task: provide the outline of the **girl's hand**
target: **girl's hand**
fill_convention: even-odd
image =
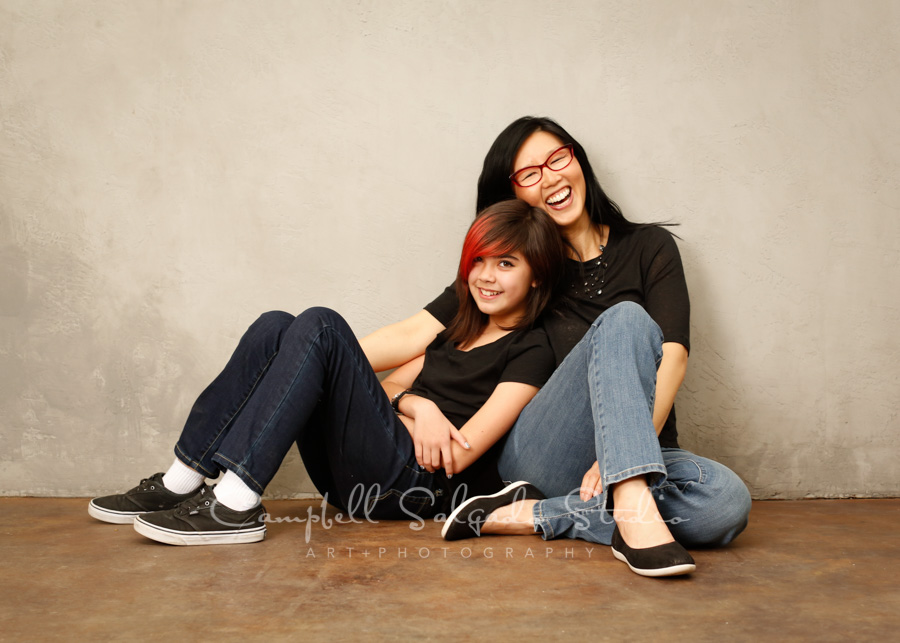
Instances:
[[[580,497],[582,501],[587,501],[596,496],[602,493],[602,483],[598,460],[591,467],[584,475],[580,491]]]
[[[434,403],[424,398],[416,397],[414,401],[415,405],[412,435],[414,443],[417,463],[431,473],[443,467],[449,477],[455,472],[451,446],[451,441],[455,440],[464,448],[469,449],[467,441],[457,428],[450,423]]]

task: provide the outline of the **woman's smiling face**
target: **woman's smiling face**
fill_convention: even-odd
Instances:
[[[513,183],[516,197],[545,211],[560,227],[565,228],[589,217],[586,210],[586,186],[584,176],[577,158],[573,158],[568,166],[559,171],[553,171],[544,166],[540,182],[525,188]],[[563,142],[554,135],[544,131],[537,131],[527,138],[519,149],[514,161],[513,172],[529,166],[539,166],[547,162],[551,154],[563,146]]]

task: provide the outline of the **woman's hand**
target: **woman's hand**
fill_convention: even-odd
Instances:
[[[580,491],[580,497],[582,501],[587,501],[596,496],[602,493],[602,481],[600,473],[598,460],[591,467],[584,475]]]
[[[465,449],[469,448],[467,441],[457,428],[449,421],[432,401],[417,396],[409,395],[404,398],[405,405],[413,419],[412,437],[414,444],[417,463],[431,473],[443,467],[449,478],[455,471],[450,441],[455,440]]]

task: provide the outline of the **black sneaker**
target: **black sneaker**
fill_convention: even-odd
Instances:
[[[190,545],[235,544],[262,541],[266,534],[266,511],[262,504],[248,511],[234,511],[217,501],[213,492],[214,487],[203,486],[197,494],[182,503],[176,508],[139,516],[134,521],[134,527],[137,532],[153,540],[174,545]]]
[[[116,524],[131,524],[136,516],[146,513],[171,509],[197,494],[197,489],[185,494],[177,494],[167,489],[163,484],[162,480],[164,473],[161,472],[142,480],[139,485],[124,493],[96,498],[90,501],[88,511],[91,516],[104,522]]]
[[[534,486],[524,481],[519,481],[511,484],[495,494],[484,496],[476,496],[460,504],[448,517],[442,529],[441,535],[444,539],[449,541],[480,536],[482,526],[486,519],[494,510],[517,501],[528,499],[542,500],[546,497]]]

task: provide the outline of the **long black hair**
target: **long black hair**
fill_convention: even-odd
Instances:
[[[651,224],[634,223],[626,219],[617,205],[604,192],[592,168],[582,145],[554,120],[544,117],[525,116],[518,119],[505,128],[495,140],[485,157],[482,172],[478,180],[476,212],[480,212],[485,208],[499,201],[515,198],[514,188],[509,177],[514,169],[513,164],[518,151],[527,138],[539,131],[545,131],[555,136],[565,145],[571,144],[584,176],[587,193],[585,207],[592,222],[597,225],[608,225],[613,232],[628,232]]]

